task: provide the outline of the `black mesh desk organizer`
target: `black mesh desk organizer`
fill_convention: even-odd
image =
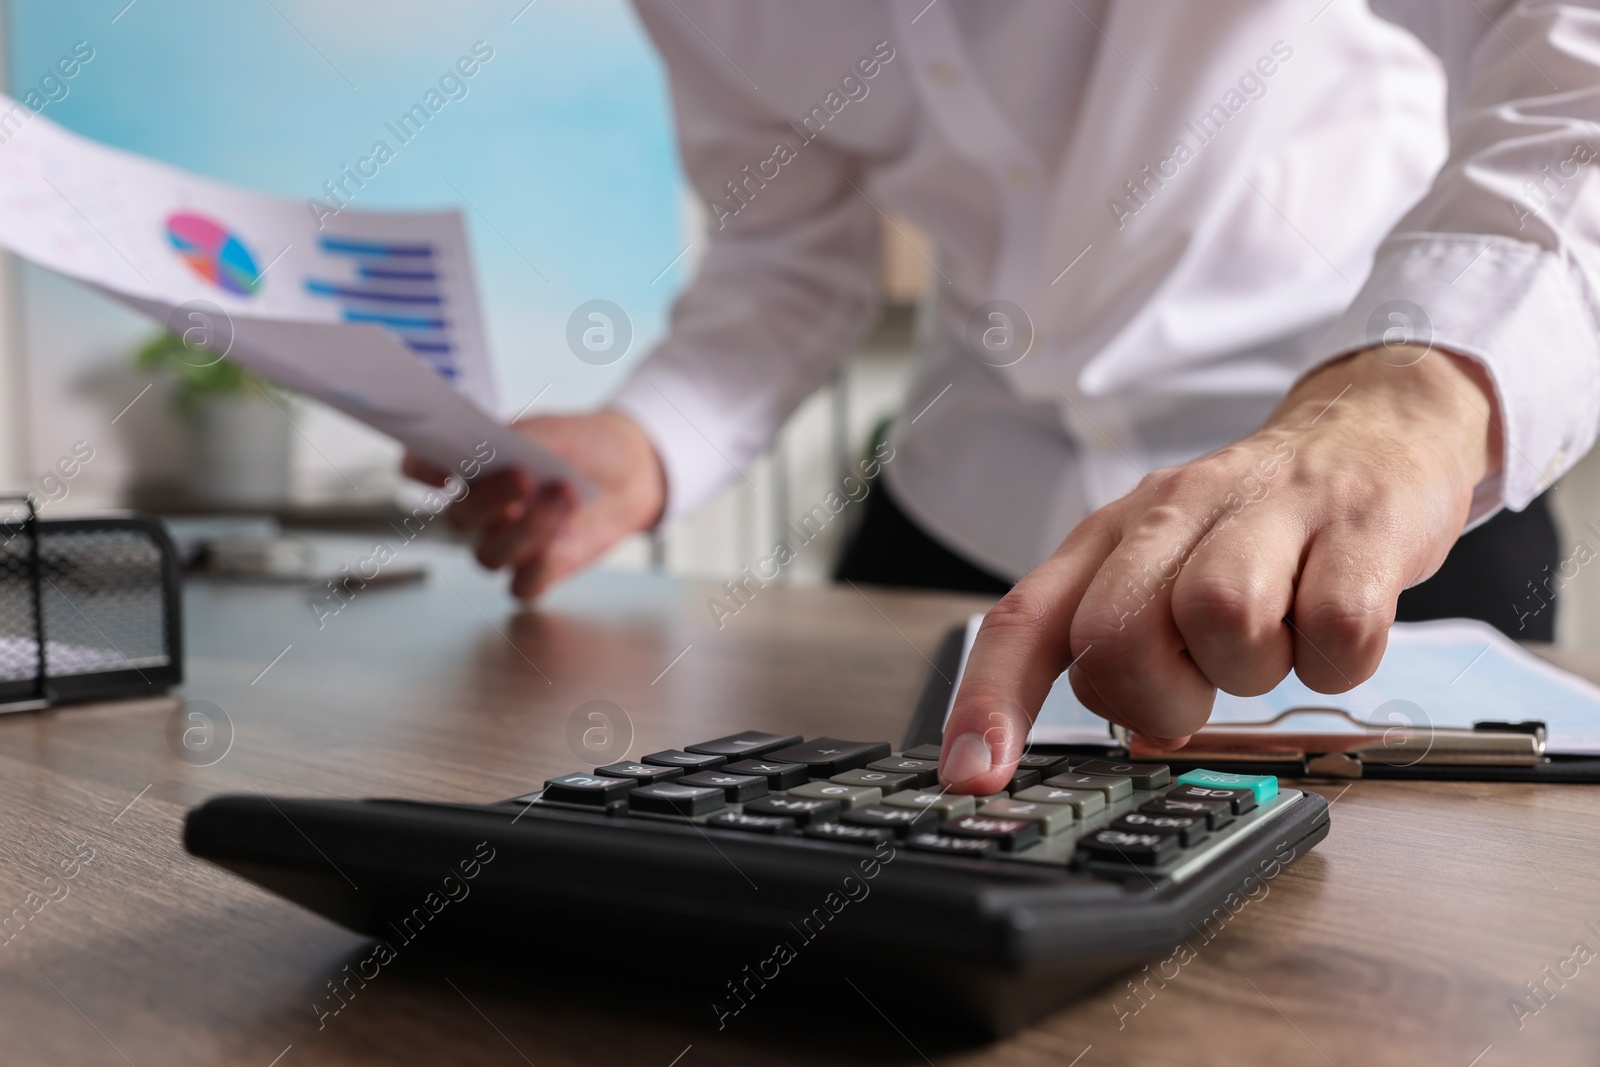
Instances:
[[[0,498],[0,591],[0,712],[29,710],[61,703],[159,694],[182,681],[179,565],[173,545],[158,522],[138,515],[47,520],[39,518],[30,498]]]

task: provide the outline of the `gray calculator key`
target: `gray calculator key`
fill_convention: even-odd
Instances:
[[[937,764],[941,754],[941,745],[936,743],[917,746],[900,754],[908,758],[931,761]]]
[[[1250,789],[1228,789],[1183,783],[1166,793],[1168,799],[1183,799],[1221,801],[1228,803],[1234,815],[1243,815],[1257,808],[1256,794]]]
[[[882,792],[879,788],[840,784],[829,781],[812,781],[791,789],[787,795],[795,798],[830,800],[839,802],[846,809],[865,804],[874,804],[882,801]]]
[[[1172,783],[1171,770],[1165,765],[1144,763],[1116,762],[1104,760],[1092,760],[1072,766],[1071,770],[1077,773],[1130,778],[1135,789],[1152,790],[1164,788]]]
[[[943,793],[932,790],[906,790],[889,795],[883,802],[892,806],[924,809],[948,818],[975,812],[977,806],[974,798],[968,795]]]
[[[1068,830],[1077,820],[1076,812],[1069,805],[1051,804],[1006,799],[989,803],[978,810],[977,815],[1037,822],[1042,833],[1047,837]]]
[[[594,774],[607,777],[636,779],[640,784],[656,782],[673,781],[683,776],[685,770],[680,767],[671,767],[624,761],[596,768]]]
[[[643,756],[641,761],[648,764],[679,767],[690,771],[714,769],[728,762],[725,756],[686,752],[682,750],[665,750]]]
[[[818,800],[778,795],[765,797],[745,804],[742,810],[747,814],[787,818],[802,826],[817,822],[833,821],[838,817],[843,807],[837,800]]]
[[[939,853],[950,855],[983,856],[993,852],[996,847],[995,841],[985,838],[967,837],[938,833],[918,833],[908,838],[906,844],[914,850]]]
[[[894,837],[894,831],[887,828],[854,825],[836,822],[810,824],[802,832],[803,836],[827,840],[839,841],[852,844],[873,845],[890,840]]]
[[[914,779],[909,788],[920,789],[935,785],[937,779],[938,764],[936,760],[926,760],[904,757],[890,757],[870,763],[866,770],[881,771],[912,775]]]
[[[839,784],[853,785],[880,789],[885,795],[915,786],[914,775],[864,768],[860,768],[839,773],[830,777],[829,781]]]
[[[1086,774],[1073,770],[1046,779],[1043,785],[1067,789],[1092,790],[1102,792],[1107,801],[1114,802],[1131,796],[1133,789],[1132,779],[1126,776],[1116,776],[1093,774]]]
[[[628,794],[630,812],[695,816],[717,811],[725,807],[725,795],[722,789],[687,786],[676,783],[665,783],[641,786]]]
[[[1042,776],[1039,770],[1019,766],[1006,786],[1006,793],[1013,794],[1041,783]]]
[[[1066,770],[1070,760],[1069,756],[1034,753],[1027,753],[1019,758],[1018,765],[1019,769],[1027,769],[1039,771],[1042,776],[1048,776]]]
[[[708,826],[776,836],[787,836],[795,833],[796,825],[793,819],[784,817],[756,815],[741,812],[725,811],[711,817],[706,824]]]
[[[1178,836],[1183,847],[1191,847],[1210,835],[1205,815],[1182,815],[1160,814],[1136,811],[1126,814],[1111,825],[1110,829],[1136,833],[1170,833]]]
[[[776,791],[790,788],[805,782],[810,778],[809,769],[805,765],[759,759],[749,759],[730,763],[719,769],[729,773],[745,775],[759,775],[767,778],[769,789]]]
[[[814,777],[825,778],[844,771],[861,767],[891,754],[888,742],[858,741],[821,737],[800,744],[777,750],[767,754],[770,759],[806,764]]]
[[[1021,850],[1037,842],[1041,835],[1041,825],[1033,821],[974,814],[947,821],[941,829],[946,834],[992,840],[1004,851]]]
[[[1104,829],[1085,836],[1077,842],[1078,850],[1095,859],[1139,865],[1158,864],[1170,854],[1180,851],[1179,837],[1173,834],[1137,833],[1112,829]]]
[[[839,821],[851,825],[866,826],[892,830],[899,836],[936,829],[941,819],[937,814],[912,808],[875,804],[861,806],[845,812]]]
[[[626,800],[640,783],[636,780],[627,778],[618,778],[582,773],[573,773],[546,781],[542,799],[548,801],[605,808],[614,803]]]
[[[1194,815],[1204,817],[1210,830],[1218,830],[1230,824],[1234,818],[1231,806],[1228,800],[1199,800],[1160,796],[1146,802],[1138,808],[1142,812],[1160,815],[1174,815],[1183,816]]]
[[[1091,815],[1104,809],[1107,805],[1107,799],[1104,793],[1090,790],[1063,788],[1047,785],[1040,785],[1018,792],[1012,799],[1020,801],[1070,806],[1080,817]]]
[[[766,733],[758,731],[746,731],[741,733],[687,746],[685,751],[694,753],[724,756],[730,759],[738,759],[756,756],[781,748],[798,743],[802,740],[799,735]]]
[[[765,796],[769,792],[767,779],[763,776],[730,774],[721,769],[697,772],[679,779],[679,784],[698,787],[723,789],[727,802],[745,802]]]

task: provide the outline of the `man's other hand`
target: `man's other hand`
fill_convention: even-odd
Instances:
[[[626,535],[651,528],[658,521],[666,500],[665,474],[653,446],[639,425],[621,412],[605,410],[589,414],[538,416],[516,423],[515,429],[572,465],[592,483],[596,492],[588,503],[580,502],[572,488],[564,485],[536,486],[522,470],[508,468],[472,481],[466,495],[449,509],[448,519],[455,528],[475,535],[477,560],[488,569],[511,568],[513,594],[524,601],[536,598],[552,583],[590,564]],[[406,475],[439,487],[445,483],[447,473],[408,455],[402,464]]]

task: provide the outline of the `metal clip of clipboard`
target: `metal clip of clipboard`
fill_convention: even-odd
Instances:
[[[1389,768],[1424,766],[1486,767],[1532,767],[1546,760],[1546,730],[1543,722],[1480,722],[1471,727],[1386,725],[1364,722],[1342,708],[1297,706],[1264,721],[1208,724],[1195,733],[1178,757],[1184,762],[1199,761],[1208,765],[1299,764],[1309,776],[1360,778],[1365,767],[1379,765]],[[1131,757],[1171,762],[1174,755],[1117,726],[1112,731]],[[1334,715],[1354,730],[1316,730],[1309,719]]]

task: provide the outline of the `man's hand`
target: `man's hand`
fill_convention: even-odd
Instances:
[[[1292,670],[1318,693],[1342,693],[1371,676],[1381,659],[1399,594],[1436,572],[1465,524],[1475,486],[1500,467],[1492,385],[1478,363],[1405,346],[1370,350],[1324,367],[1298,383],[1258,433],[1185,465],[1151,473],[1135,490],[1084,519],[1050,559],[1029,573],[988,613],[978,634],[946,729],[940,776],[955,792],[985,794],[1004,788],[1050,686],[1065,668],[1077,697],[1091,710],[1170,748],[1178,748],[1208,719],[1217,689],[1244,696],[1266,693]]]
[[[666,498],[666,478],[654,447],[638,424],[620,412],[605,410],[591,414],[535,417],[514,424],[517,430],[568,462],[591,481],[597,491],[589,503],[581,503],[568,486],[536,487],[522,470],[507,469],[471,482],[468,493],[447,512],[452,526],[476,534],[476,557],[487,568],[509,567],[513,570],[512,593],[522,600],[534,600],[547,586],[592,562],[624,536],[651,528],[660,517]],[[445,473],[408,455],[402,467],[406,475],[437,486],[445,484]]]

